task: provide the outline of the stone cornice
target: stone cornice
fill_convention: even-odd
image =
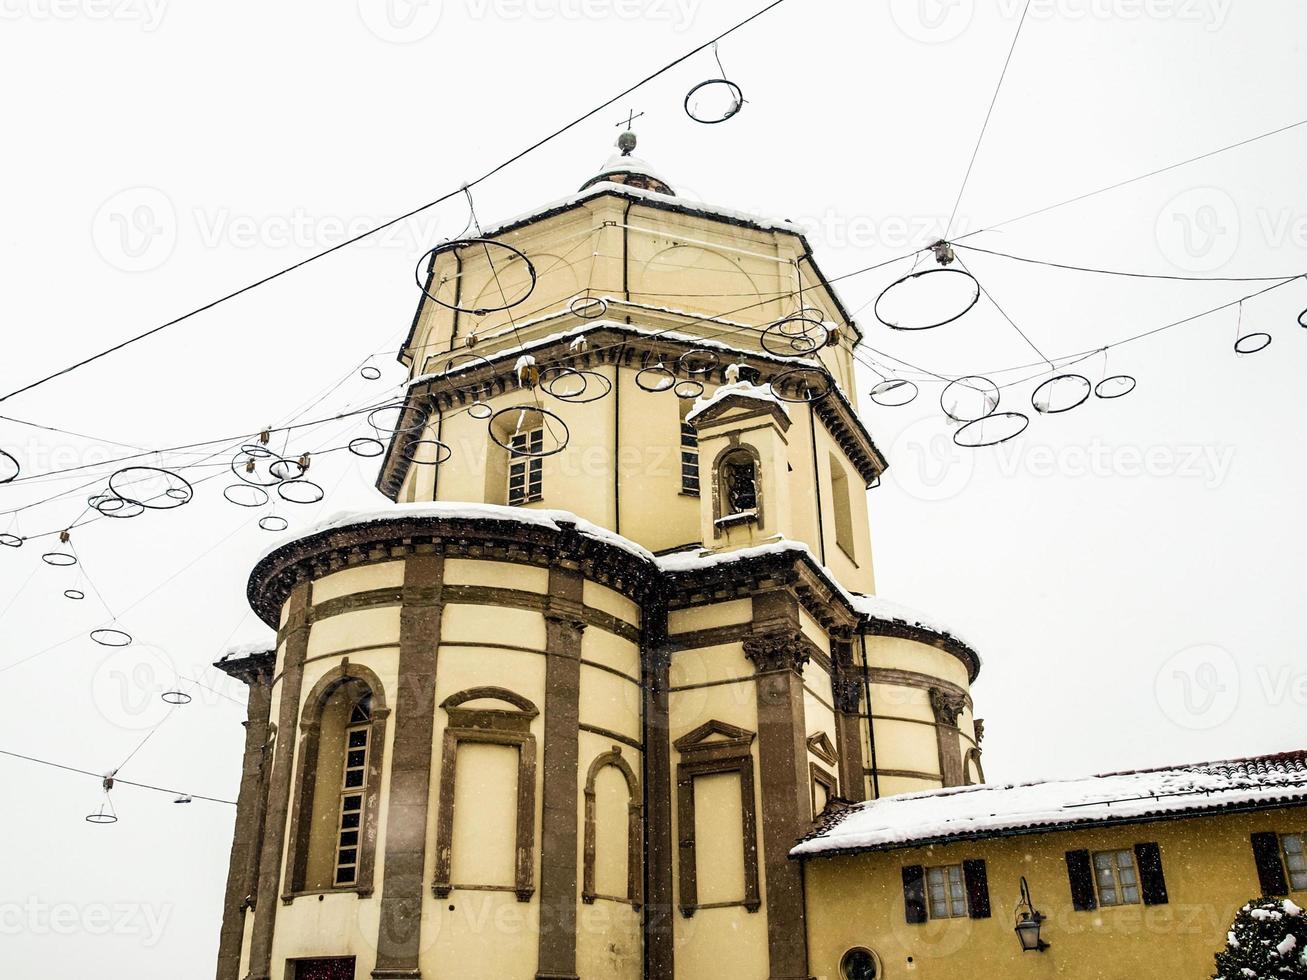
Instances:
[[[665,574],[663,591],[670,609],[750,597],[760,591],[782,587],[792,591],[806,611],[826,630],[836,636],[860,635],[897,637],[928,645],[954,656],[965,665],[970,680],[974,681],[980,670],[980,658],[970,647],[955,637],[938,633],[922,627],[873,617],[860,613],[848,604],[843,594],[805,551],[795,549],[761,554]]]
[[[367,521],[324,530],[288,543],[265,556],[252,570],[246,590],[249,604],[265,623],[276,628],[281,605],[297,583],[315,580],[338,570],[404,558],[411,554],[438,554],[448,557],[508,561],[545,568],[564,562],[574,563],[586,577],[645,603],[658,586],[659,571],[650,561],[607,542],[582,535],[566,524],[561,529],[498,519],[399,515],[392,519]]]
[[[671,363],[690,350],[706,348],[721,351],[721,364],[696,379],[707,383],[726,384],[725,367],[737,362],[757,372],[760,385],[806,361],[788,360],[723,344],[719,339],[708,343],[689,335],[666,333],[655,334],[604,320],[589,329],[566,332],[551,339],[526,345],[540,364],[591,370],[608,364],[637,370],[651,363]],[[397,423],[375,486],[390,499],[395,500],[411,463],[398,450],[401,435],[418,431],[433,415],[465,408],[475,400],[475,391],[487,398],[520,390],[514,366],[522,350],[517,346],[491,351],[488,344],[472,351],[488,363],[475,362],[447,377],[438,374],[419,376],[409,386],[406,407]],[[830,395],[812,404],[814,412],[869,487],[875,484],[888,465],[843,393],[832,383]],[[586,337],[588,350],[572,350],[571,344],[580,336]]]

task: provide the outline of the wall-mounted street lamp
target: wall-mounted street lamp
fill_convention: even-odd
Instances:
[[[1026,878],[1022,876],[1020,880],[1021,900],[1017,908],[1015,930],[1023,952],[1032,951],[1042,952],[1050,948],[1050,944],[1043,940],[1040,935],[1042,924],[1046,918],[1033,907]]]

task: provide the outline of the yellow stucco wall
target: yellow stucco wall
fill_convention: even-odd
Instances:
[[[810,860],[805,863],[810,964],[814,977],[838,980],[841,955],[855,945],[872,949],[881,960],[884,978],[922,980],[1077,978],[1088,980],[1202,980],[1212,975],[1214,954],[1222,945],[1237,907],[1260,894],[1249,836],[1258,830],[1295,831],[1301,826],[1301,809],[1254,814],[1221,815],[1112,827],[1099,827]],[[1169,902],[1161,906],[1130,905],[1075,912],[1072,906],[1065,861],[1065,851],[1127,849],[1140,842],[1159,843]],[[954,918],[906,924],[901,869],[908,865],[939,866],[977,858],[986,860],[992,916],[987,919]],[[1043,953],[1021,953],[1013,928],[1020,878],[1026,876],[1035,906],[1048,918],[1041,935],[1052,947]]]

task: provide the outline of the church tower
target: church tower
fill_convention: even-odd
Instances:
[[[622,136],[619,155],[571,196],[431,251],[418,267],[419,304],[400,359],[410,372],[405,398],[373,414],[381,491],[396,503],[303,531],[258,561],[247,586],[253,610],[276,631],[276,649],[234,651],[218,665],[250,686],[246,746],[217,980],[412,978],[792,980],[809,977],[803,876],[788,852],[828,803],[982,781],[978,730],[968,689],[980,666],[970,646],[931,620],[875,597],[867,496],[887,465],[857,413],[853,349],[862,336],[795,225],[681,199]]]

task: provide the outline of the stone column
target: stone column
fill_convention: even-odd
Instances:
[[[789,859],[789,850],[810,823],[809,779],[801,670],[809,658],[809,647],[798,628],[798,610],[793,597],[778,592],[754,596],[753,634],[744,640],[744,653],[755,664],[763,838],[762,848],[768,939],[770,980],[810,980],[807,965],[805,904],[800,863]]]
[[[836,711],[835,720],[839,766],[840,796],[851,801],[865,800],[865,780],[860,733],[860,714],[862,683],[854,660],[852,640],[844,637],[832,638],[832,700]]]
[[[271,770],[268,775],[264,834],[258,866],[257,887],[247,980],[270,980],[271,952],[278,901],[289,806],[295,737],[299,715],[303,672],[311,625],[311,583],[305,581],[296,585],[290,594],[287,620],[282,632],[285,652],[282,665],[277,732]]]
[[[248,685],[247,719],[243,724],[246,730],[242,769],[221,926],[216,980],[238,980],[244,929],[244,909],[253,896],[256,885],[258,852],[263,822],[265,752],[269,729],[270,683],[275,663],[275,649],[226,665],[221,662],[215,666]]]
[[[542,834],[541,838],[540,915],[537,980],[577,980],[576,967],[577,870],[579,784],[578,780],[580,660],[583,629],[583,578],[575,569],[557,566],[550,569],[548,600],[544,611],[547,638],[544,717]]]
[[[941,778],[943,787],[963,785],[963,766],[960,743],[960,733],[957,727],[957,721],[967,702],[965,695],[960,692],[933,687],[929,691],[930,702],[935,716]]]
[[[670,656],[666,632],[666,609],[644,609],[642,646],[643,712],[643,779],[645,831],[644,862],[644,921],[645,977],[651,980],[670,980],[674,975],[674,938],[672,814],[673,789],[668,696]]]
[[[395,732],[393,744],[376,965],[371,975],[376,980],[402,980],[422,977],[419,965],[425,852],[431,782],[437,658],[442,616],[443,557],[435,554],[412,554],[406,561],[400,620],[399,678],[395,701]]]

